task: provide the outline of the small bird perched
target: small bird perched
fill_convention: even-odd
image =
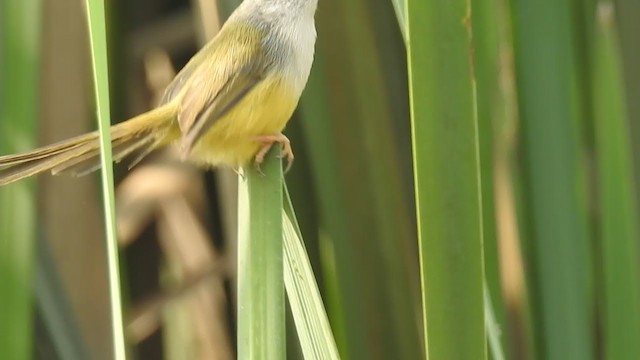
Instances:
[[[281,132],[291,117],[308,79],[313,60],[316,35],[314,20],[317,0],[244,0],[229,18],[215,38],[203,47],[176,76],[166,90],[160,105],[154,109],[111,127],[111,137],[114,162],[135,154],[134,164],[155,149],[174,143],[179,143],[183,160],[189,160],[203,166],[227,165],[235,168],[244,166],[253,160],[258,167],[274,143],[282,144],[284,156],[291,165],[293,154],[288,140]],[[0,186],[49,170],[55,175],[66,173],[80,176],[98,169],[100,148],[98,132],[93,132],[24,153],[0,156]]]

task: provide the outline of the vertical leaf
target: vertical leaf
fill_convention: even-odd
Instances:
[[[345,358],[357,357],[379,359],[395,357],[411,359],[421,357],[418,265],[411,191],[409,186],[411,178],[409,156],[409,138],[406,86],[401,79],[405,77],[405,62],[402,56],[402,39],[398,30],[391,3],[387,0],[359,0],[351,1],[329,0],[320,2],[317,15],[318,35],[317,55],[307,89],[301,103],[300,113],[319,205],[320,223],[320,246],[325,276],[324,281],[330,316],[341,352]]]
[[[102,189],[105,211],[106,241],[109,275],[110,300],[112,321],[112,333],[115,359],[126,359],[126,351],[124,334],[119,264],[115,222],[115,202],[113,182],[112,151],[111,146],[109,84],[105,9],[103,0],[87,0],[94,81],[101,150],[100,155],[101,161]]]
[[[412,117],[415,178],[419,233],[427,357],[431,359],[483,359],[486,355],[483,298],[483,278],[482,237],[479,171],[478,137],[474,93],[474,82],[471,64],[470,23],[470,5],[468,1],[409,0],[407,4],[408,16],[408,48]]]
[[[34,251],[36,231],[35,203],[33,195],[33,183],[29,180],[0,188],[0,292],[2,296],[0,311],[0,351],[4,358],[19,359],[27,359],[32,357],[32,292],[34,277]],[[40,24],[41,2],[37,0],[9,0],[0,2],[0,154],[6,154],[27,149],[32,145],[38,114],[38,94],[40,59]]]
[[[577,102],[575,88],[575,43],[572,30],[571,2],[567,0],[552,0],[532,1],[512,0],[514,30],[515,58],[520,116],[522,123],[524,162],[524,193],[527,209],[528,249],[526,253],[532,285],[531,298],[534,309],[537,343],[541,346],[538,356],[547,359],[589,359],[593,358],[590,279],[590,259],[584,195],[584,177],[579,149],[581,144],[577,115]]]
[[[263,165],[264,176],[253,165],[244,169],[246,178],[239,176],[238,270],[238,358],[255,360],[286,359],[284,282],[283,264],[282,177],[281,160],[275,156],[275,151],[271,151]]]
[[[399,26],[403,35],[406,42],[407,36],[407,32],[406,5],[406,0],[392,0],[394,8],[398,21]]]
[[[601,234],[604,280],[604,350],[606,359],[640,359],[640,264],[638,242],[638,212],[635,201],[636,193],[634,186],[629,130],[623,91],[624,87],[618,41],[613,20],[613,4],[608,1],[602,1],[598,9],[598,22],[594,52],[594,81],[593,92],[597,156],[599,169],[598,178],[601,212]]]
[[[504,21],[498,8],[498,2],[493,0],[472,0],[472,16],[474,56],[477,82],[477,103],[482,204],[485,281],[488,291],[486,295],[491,301],[492,307],[485,307],[491,311],[498,327],[506,328],[506,313],[502,296],[496,217],[494,194],[494,164],[496,157],[494,153],[494,130],[496,126],[504,124],[506,116],[505,105],[505,97],[500,82],[500,65],[499,27]],[[500,339],[494,339],[490,335],[490,341],[504,349],[506,343],[505,338],[508,334],[505,330]]]
[[[617,29],[619,29],[620,44],[620,48],[624,69],[624,77],[626,105],[628,109],[628,119],[640,119],[640,65],[640,43],[637,38],[637,34],[640,33],[640,23],[638,20],[638,14],[640,14],[640,2],[636,0],[614,0],[617,11],[615,12]],[[635,175],[636,187],[640,189],[640,121],[629,121],[629,128],[632,135],[632,144]],[[640,204],[640,192],[637,193],[636,198],[637,203]]]
[[[311,265],[306,251],[302,237],[290,199],[285,186],[285,199],[283,213],[284,243],[284,279],[288,297],[301,346],[305,360],[336,360],[340,358],[337,349]]]
[[[90,357],[82,332],[78,329],[73,311],[71,309],[67,295],[61,290],[65,288],[61,283],[57,269],[52,258],[51,249],[48,243],[40,236],[37,248],[37,263],[35,285],[36,302],[38,305],[39,315],[42,319],[42,323],[51,339],[52,349],[48,349],[49,352],[55,351],[58,358],[69,360],[82,360]]]

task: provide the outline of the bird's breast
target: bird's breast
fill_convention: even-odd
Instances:
[[[233,167],[242,166],[252,161],[261,144],[254,139],[258,136],[278,134],[282,131],[291,117],[297,105],[300,96],[295,84],[289,77],[276,73],[271,73],[231,110],[216,122],[197,144],[192,151],[192,158],[197,162],[214,166],[222,164]]]

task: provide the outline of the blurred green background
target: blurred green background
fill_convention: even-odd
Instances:
[[[286,178],[342,359],[418,359],[426,357],[421,295],[435,299],[421,288],[419,248],[423,248],[423,269],[430,269],[433,230],[457,225],[483,241],[470,268],[442,268],[426,278],[481,278],[476,266],[484,266],[484,277],[506,359],[640,359],[640,275],[638,217],[640,166],[640,3],[636,0],[495,0],[450,2],[470,6],[470,17],[446,23],[447,2],[435,7],[436,0],[319,0],[317,19],[318,38],[314,68],[299,108],[285,133],[292,139],[297,162]],[[125,164],[117,167],[117,222],[123,262],[126,332],[136,358],[142,359],[235,359],[236,265],[236,174],[225,169],[203,172],[183,163],[169,150],[158,153],[129,172]],[[77,179],[44,175],[37,179],[0,188],[0,359],[104,359],[112,357],[105,248],[98,175]],[[95,128],[85,1],[0,0],[0,154],[22,151]],[[233,0],[111,0],[107,2],[113,120],[119,122],[153,107],[174,74],[206,40],[212,37],[238,2]],[[481,234],[468,227],[463,215],[454,211],[416,220],[416,210],[446,194],[463,193],[460,183],[481,187]],[[435,108],[466,104],[448,86],[464,76],[474,88],[475,123],[472,132],[455,136],[456,118],[443,122]],[[479,169],[469,179],[449,178],[460,144],[478,138]],[[441,59],[456,40],[447,36],[446,26],[469,26],[469,58]],[[438,157],[443,176],[418,171],[418,182],[434,178],[443,182],[416,197],[413,169],[428,164],[429,156]],[[466,335],[456,331],[479,319],[456,318],[438,340],[456,344]],[[421,137],[420,122],[439,125],[448,137]],[[293,326],[288,326],[288,358],[301,359]],[[477,291],[464,289],[464,282],[442,283],[482,305]],[[471,60],[469,74],[446,72]],[[422,64],[443,64],[442,71],[420,72]],[[418,91],[428,73],[427,93]],[[422,154],[419,149],[437,150],[438,154]],[[413,70],[408,76],[407,48]]]

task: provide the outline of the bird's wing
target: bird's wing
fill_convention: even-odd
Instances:
[[[178,120],[183,136],[182,146],[184,154],[188,154],[194,145],[209,128],[244,98],[255,86],[261,82],[270,65],[265,58],[261,44],[262,36],[258,31],[246,29],[224,29],[232,31],[222,31],[206,51],[201,62],[191,73],[182,90]]]
[[[209,42],[197,53],[192,57],[189,61],[178,73],[167,87],[160,102],[160,105],[166,104],[175,98],[183,89],[194,72],[196,70],[206,57],[205,55],[210,52],[212,48],[216,46],[216,41],[215,38]]]

